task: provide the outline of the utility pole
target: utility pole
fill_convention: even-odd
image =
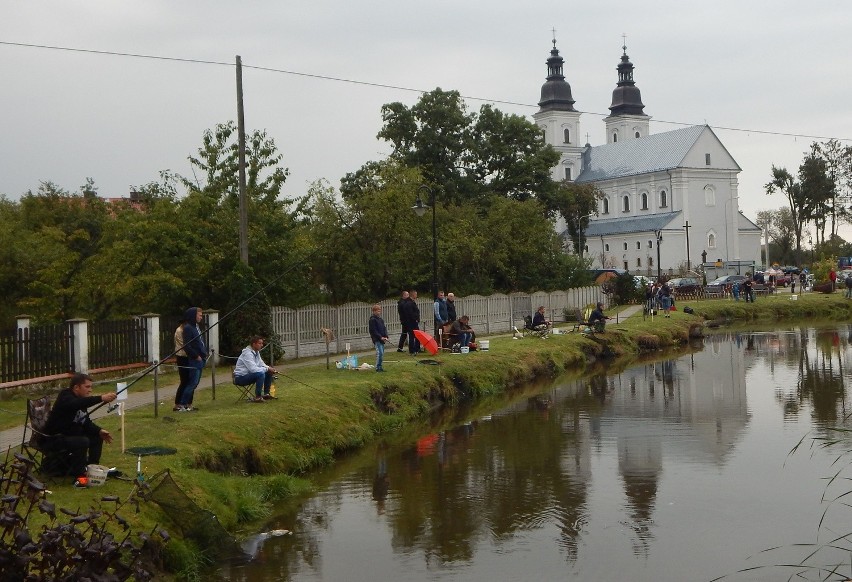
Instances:
[[[245,141],[245,132],[243,98],[241,57],[237,54],[236,59],[237,110],[238,124],[238,143],[239,195],[239,237],[240,259],[244,264],[248,266],[248,218],[246,184]]]
[[[691,269],[690,254],[689,231],[690,225],[687,219],[683,228],[686,229],[686,249],[687,269],[688,273]]]

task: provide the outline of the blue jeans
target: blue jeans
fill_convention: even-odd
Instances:
[[[187,372],[187,383],[181,396],[180,406],[191,406],[193,400],[194,392],[200,382],[202,371],[205,365],[205,361],[191,359],[187,364],[190,368]]]
[[[255,384],[255,396],[260,397],[263,395],[269,395],[271,386],[275,375],[269,371],[265,372],[256,372],[243,375],[235,376],[234,383],[241,386],[246,386],[253,383]]]
[[[472,334],[467,332],[463,332],[458,335],[460,345],[463,347],[468,346],[471,340],[472,336]]]
[[[383,341],[375,341],[374,344],[376,351],[376,371],[383,371],[383,362],[384,350],[385,346]]]

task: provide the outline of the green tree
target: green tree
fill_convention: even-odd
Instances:
[[[87,302],[84,291],[87,274],[86,263],[99,253],[102,247],[104,230],[109,218],[106,202],[94,195],[93,184],[87,182],[87,191],[80,195],[74,195],[50,182],[43,182],[36,192],[28,191],[22,198],[20,204],[21,228],[28,232],[27,243],[39,252],[32,252],[27,263],[31,275],[26,282],[27,296],[18,303],[20,308],[45,321],[57,321],[77,317],[87,317],[91,315],[85,307]]]
[[[238,261],[225,280],[223,286],[227,291],[228,300],[224,307],[221,329],[220,349],[224,355],[236,357],[254,334],[266,338],[268,344],[272,344],[275,353],[281,354],[280,339],[273,332],[271,304],[262,284],[255,276],[250,266]]]
[[[831,218],[831,235],[836,235],[840,224],[849,222],[852,217],[848,204],[852,196],[852,146],[843,146],[837,139],[831,139],[824,143],[814,142],[811,147],[811,153],[825,162],[827,176],[835,183],[835,188],[829,209]]]
[[[585,246],[586,240],[585,232],[588,226],[590,217],[597,214],[598,203],[604,196],[603,192],[592,184],[577,184],[566,180],[559,183],[551,195],[544,201],[549,211],[554,215],[561,216],[565,222],[568,235],[575,251]]]
[[[783,207],[776,210],[766,210],[758,212],[756,223],[769,235],[769,258],[766,262],[768,266],[774,262],[782,265],[796,263],[797,257],[794,252],[794,243],[795,237],[794,226],[789,208]]]
[[[431,278],[431,219],[417,217],[411,209],[421,186],[419,172],[391,161],[374,165],[359,187],[351,189],[346,199],[340,200],[326,183],[316,183],[311,189],[310,198],[312,247],[318,250],[314,260],[318,283],[330,294],[334,303],[356,300],[372,301],[386,298],[412,286],[428,289]],[[439,256],[444,256],[446,227],[448,212],[439,207]]]
[[[281,166],[282,158],[273,139],[262,130],[249,133],[246,145],[247,207],[249,219],[249,260],[258,279],[266,285],[270,300],[278,304],[294,306],[317,299],[319,295],[310,283],[312,278],[304,226],[306,222],[304,216],[306,199],[290,200],[282,197],[281,190],[290,171]],[[186,274],[190,287],[197,293],[195,302],[207,301],[209,305],[221,305],[227,302],[227,288],[221,283],[239,260],[239,192],[237,132],[233,122],[228,122],[204,133],[198,155],[189,157],[191,164],[204,175],[203,183],[181,178],[191,192],[180,204],[183,220],[193,222],[190,230],[199,233],[195,251],[199,256],[191,261],[192,272]]]
[[[808,214],[807,218],[814,221],[819,242],[825,242],[825,231],[827,219],[832,218],[831,234],[835,229],[835,216],[832,208],[835,202],[836,192],[834,180],[828,174],[826,161],[813,153],[805,157],[799,169],[799,180],[803,199],[807,201]]]
[[[797,263],[801,263],[801,249],[802,233],[805,223],[811,218],[811,204],[804,194],[800,183],[784,168],[778,168],[772,164],[772,180],[764,186],[767,194],[773,194],[779,192],[784,195],[787,201],[794,232]]]
[[[505,114],[489,105],[482,106],[478,115],[470,112],[457,91],[444,91],[439,88],[424,94],[412,108],[398,102],[382,106],[383,127],[377,137],[393,144],[392,158],[408,166],[419,168],[426,183],[440,188],[438,199],[444,205],[452,204],[459,205],[466,201],[476,203],[484,210],[491,195],[521,200],[548,194],[554,187],[549,170],[558,162],[559,154],[544,142],[536,125],[519,116]]]

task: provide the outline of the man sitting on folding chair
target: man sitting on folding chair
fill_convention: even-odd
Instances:
[[[88,464],[99,464],[101,455],[103,442],[112,443],[111,433],[93,423],[89,416],[87,409],[97,404],[113,402],[117,396],[114,392],[92,397],[92,378],[86,374],[78,373],[72,377],[70,387],[61,391],[57,397],[44,428],[43,450],[48,454],[67,453],[69,457],[68,467],[63,467],[65,474],[76,476],[86,476]]]
[[[253,336],[250,341],[250,345],[243,349],[237,361],[234,371],[234,385],[245,387],[255,384],[255,396],[252,402],[260,402],[276,398],[270,393],[272,384],[277,370],[265,364],[259,352],[264,347],[265,339],[260,336]]]

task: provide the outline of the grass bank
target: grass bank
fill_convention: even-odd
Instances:
[[[230,385],[219,386],[216,401],[204,390],[196,400],[200,413],[167,413],[155,419],[151,409],[133,409],[126,414],[124,435],[126,447],[161,445],[178,449],[175,455],[143,457],[143,472],[149,476],[168,468],[177,483],[199,507],[212,511],[227,530],[238,536],[269,515],[273,502],[310,490],[310,471],[334,462],[335,457],[422,419],[439,406],[453,406],[462,401],[484,399],[520,385],[569,372],[581,373],[601,358],[619,358],[624,366],[641,353],[686,344],[690,337],[701,336],[708,321],[715,326],[731,321],[763,322],[832,320],[852,322],[852,302],[839,295],[810,294],[792,302],[787,295],[759,299],[753,305],[726,300],[680,301],[672,318],[643,319],[641,312],[623,322],[610,322],[605,333],[591,336],[575,332],[543,339],[518,339],[507,336],[490,338],[490,351],[462,355],[441,355],[431,358],[440,365],[423,365],[422,359],[391,351],[386,354],[386,373],[327,369],[323,361],[305,367],[285,367],[277,386],[278,400],[258,404],[235,402],[237,391]],[[156,524],[173,529],[174,538],[164,552],[165,566],[185,579],[198,579],[209,557],[190,540],[182,539],[173,519],[153,504],[143,504],[139,513],[128,518],[136,530],[149,530]],[[105,494],[128,495],[130,483],[110,479],[102,489],[74,489],[66,482],[52,484],[52,500],[60,507],[87,506]],[[98,422],[116,435],[116,443],[106,448],[102,463],[135,475],[136,458],[120,454],[120,419],[111,417]],[[695,310],[694,316],[681,311],[687,305]]]

